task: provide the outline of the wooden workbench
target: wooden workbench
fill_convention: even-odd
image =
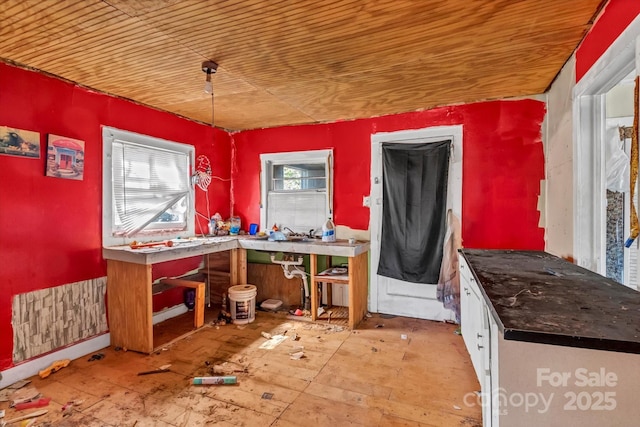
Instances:
[[[350,316],[349,325],[354,328],[365,315],[367,308],[368,284],[368,270],[367,253],[369,249],[369,242],[359,242],[350,245],[346,240],[332,243],[311,240],[307,242],[275,242],[248,237],[230,237],[226,236],[177,240],[173,247],[159,246],[133,250],[128,246],[103,247],[103,256],[107,261],[107,291],[108,319],[112,345],[144,353],[154,352],[152,313],[152,265],[158,263],[231,250],[231,274],[230,285],[242,284],[247,282],[246,250],[250,249],[263,251],[307,254],[311,256],[311,275],[310,286],[313,291],[316,285],[313,277],[317,272],[317,255],[344,256],[349,259],[349,290]],[[316,318],[318,303],[316,293],[311,291],[312,319]]]

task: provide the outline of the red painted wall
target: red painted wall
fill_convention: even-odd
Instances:
[[[295,126],[245,131],[233,134],[234,157],[233,168],[234,195],[233,212],[240,215],[244,224],[259,221],[260,191],[259,187],[260,153],[266,153],[333,148],[335,157],[334,172],[334,218],[336,223],[358,229],[369,229],[369,209],[362,206],[362,198],[370,193],[371,134],[375,133],[447,125],[463,124],[463,243],[465,247],[486,248],[544,249],[544,230],[538,227],[539,217],[537,205],[541,179],[544,179],[544,158],[541,140],[541,126],[546,110],[543,102],[528,99],[515,101],[497,101],[439,108],[425,111],[352,121],[317,125]]]
[[[0,155],[0,288],[0,370],[12,365],[11,301],[14,295],[106,275],[106,265],[101,254],[102,147],[101,124],[161,138],[194,145],[198,154],[209,155],[215,174],[224,177],[230,176],[230,138],[227,132],[124,100],[89,91],[76,85],[35,72],[0,63],[0,125],[41,132],[41,158],[37,160]],[[49,133],[85,140],[85,172],[82,182],[45,176],[46,137]],[[228,215],[230,206],[229,183],[213,180],[209,194],[211,212],[219,211],[224,216]],[[199,259],[190,259],[153,273],[180,274],[198,266]],[[196,190],[196,206],[199,212],[207,213],[203,191]]]
[[[576,81],[579,81],[597,61],[600,57],[624,30],[640,13],[640,1],[636,0],[610,0],[599,16],[587,35],[576,51]]]

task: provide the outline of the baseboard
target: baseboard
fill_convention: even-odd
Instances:
[[[79,343],[28,361],[20,364],[1,372],[2,377],[0,380],[0,389],[10,385],[16,382],[38,374],[39,371],[44,369],[51,365],[55,361],[67,359],[76,359],[104,348],[110,346],[110,334],[106,333],[96,337],[88,339]]]
[[[180,304],[175,306],[168,308],[153,315],[153,325],[188,312],[188,310],[185,304]]]
[[[4,388],[14,383],[38,374],[39,371],[45,369],[54,362],[59,360],[70,359],[72,360],[80,358],[104,348],[110,346],[110,334],[106,333],[78,343],[19,364],[0,372],[0,389]],[[182,314],[188,311],[187,307],[183,303],[154,314],[153,319],[154,325],[163,321]]]

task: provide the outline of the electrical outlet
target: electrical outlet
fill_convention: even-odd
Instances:
[[[363,196],[363,204],[361,204],[365,207],[370,207],[371,205],[371,200],[370,196]]]

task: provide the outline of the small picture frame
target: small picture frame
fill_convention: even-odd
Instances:
[[[36,159],[40,159],[40,133],[31,131],[3,126],[0,126],[0,155],[6,155]]]
[[[52,134],[48,134],[48,141],[46,171],[46,176],[68,179],[83,180],[84,166],[84,152],[85,142],[81,140],[70,138]]]

